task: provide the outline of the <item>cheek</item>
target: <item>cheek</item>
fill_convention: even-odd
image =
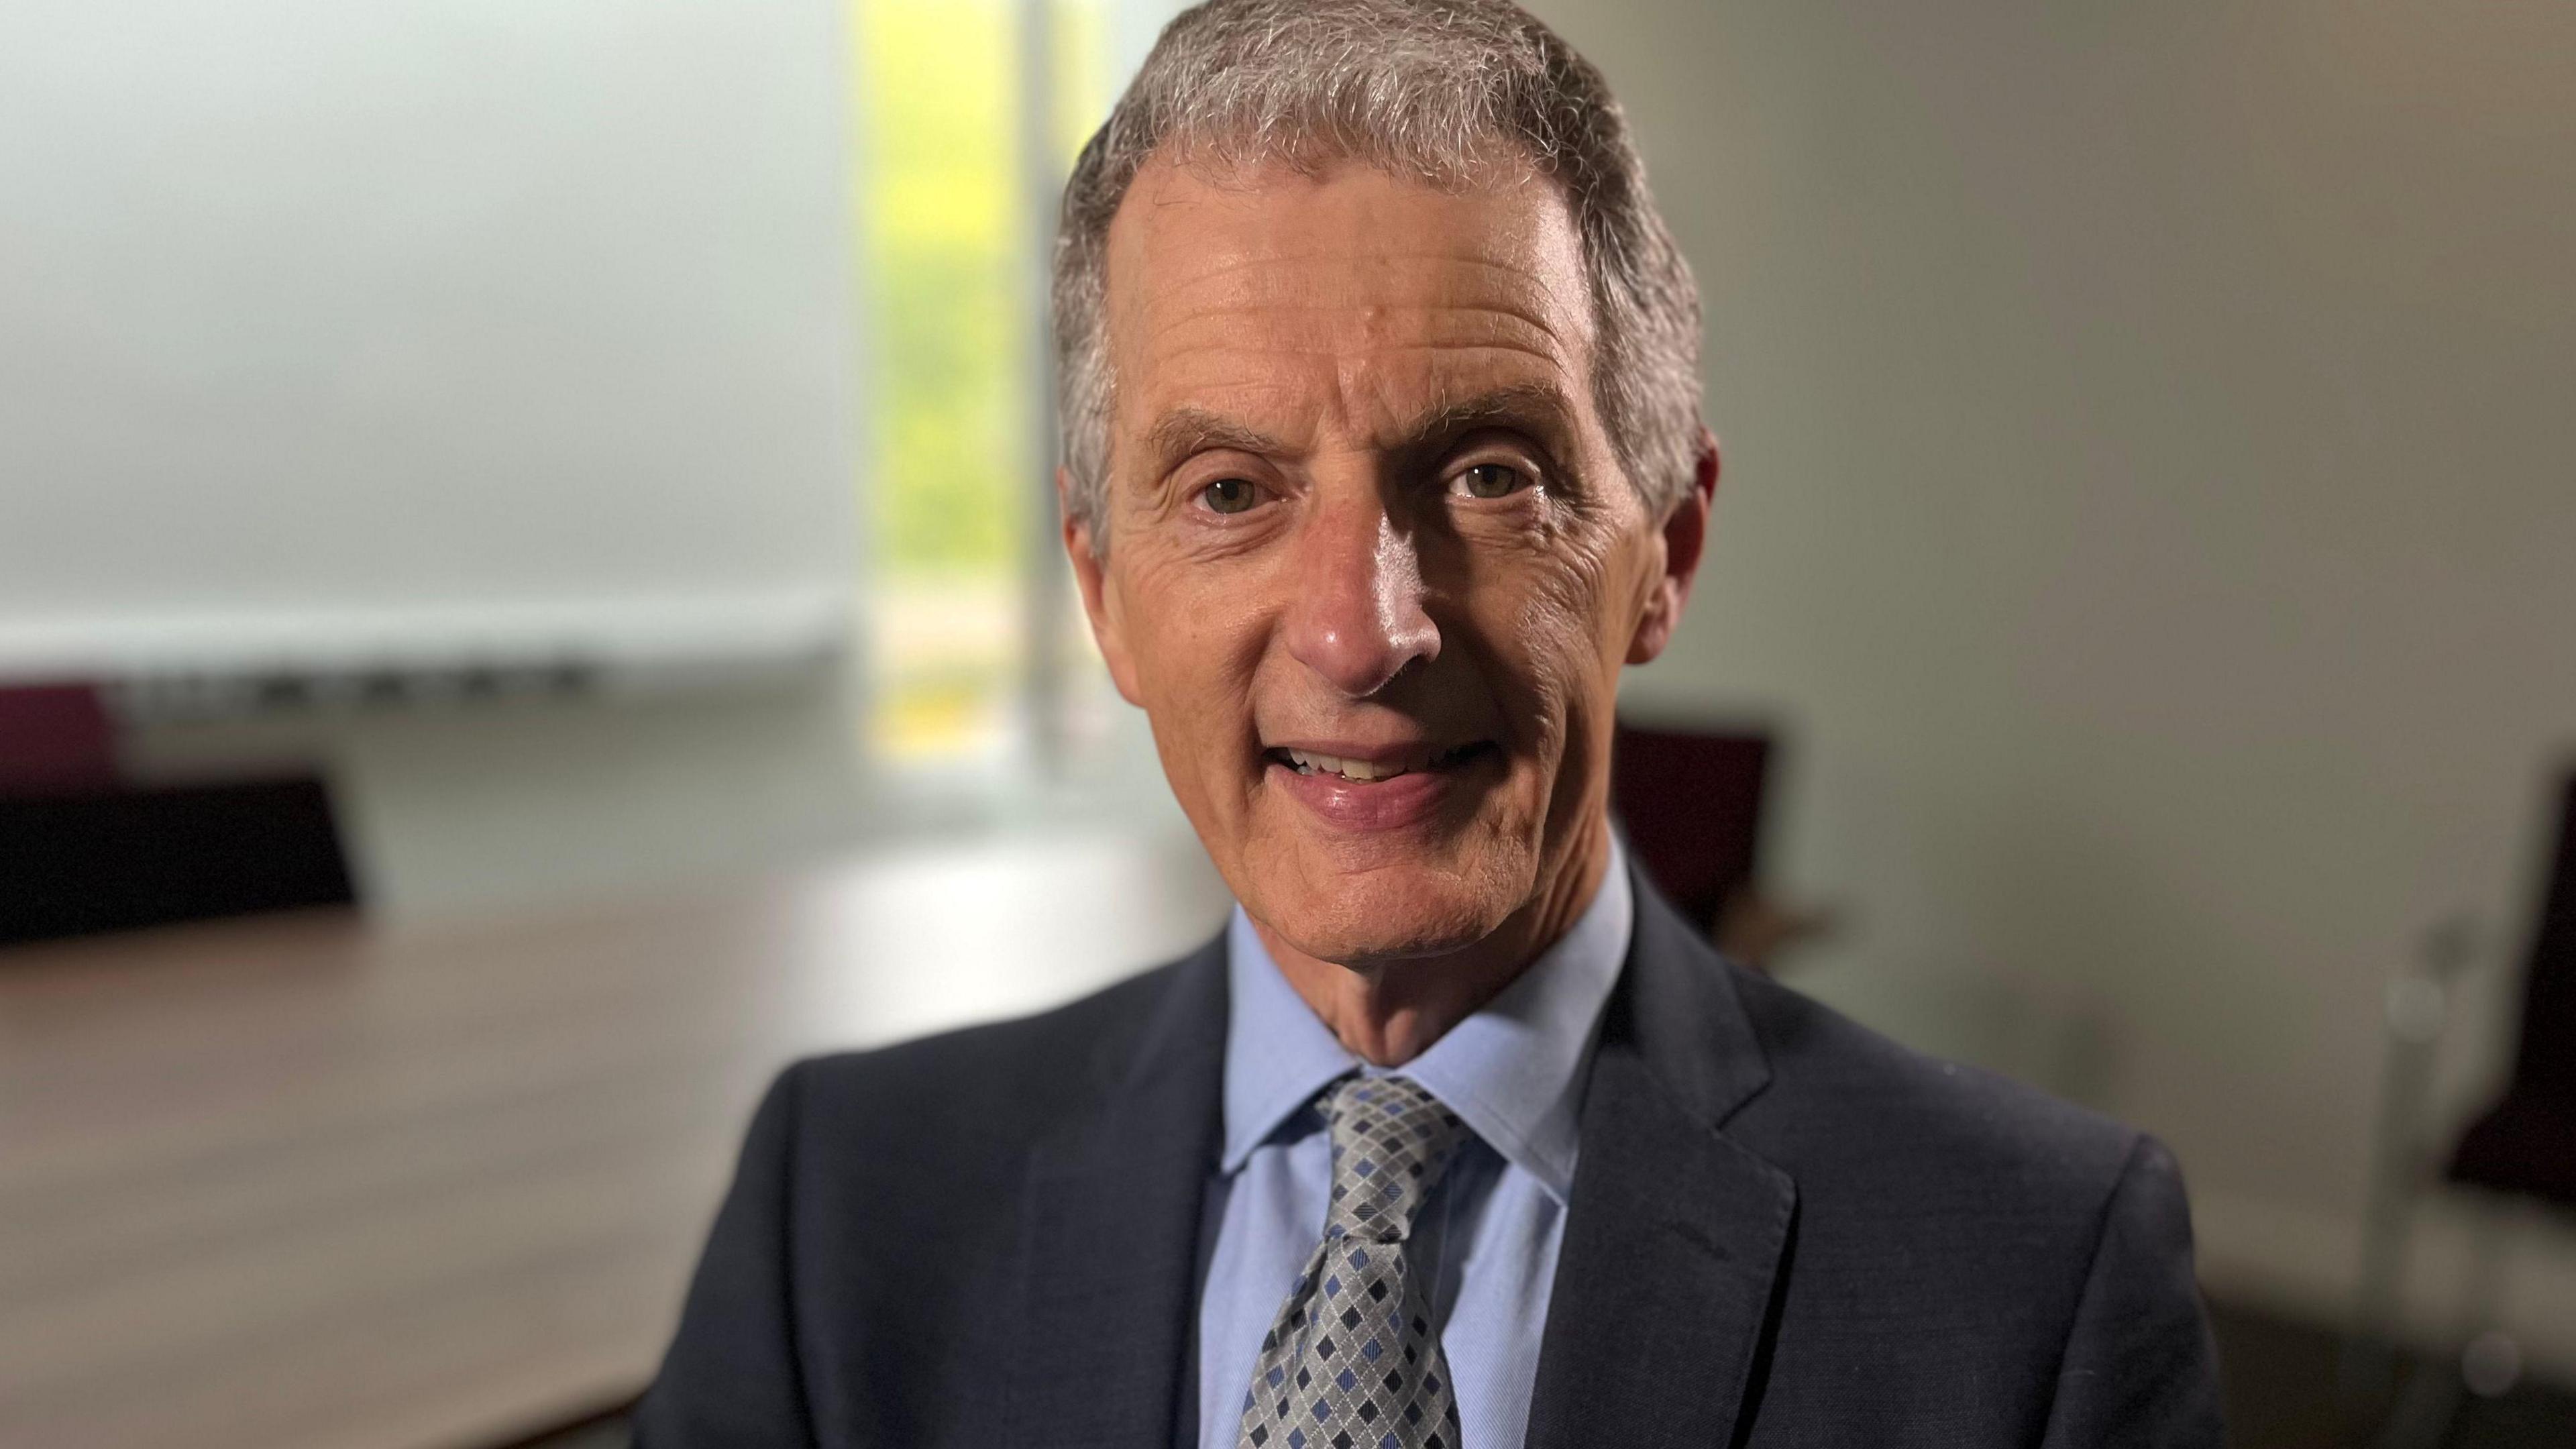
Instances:
[[[1227,591],[1209,570],[1141,548],[1121,579],[1131,661],[1145,708],[1166,752],[1233,766],[1251,726],[1249,706],[1251,670],[1259,658],[1260,615],[1238,591]]]
[[[1615,653],[1605,641],[1617,630],[1624,603],[1609,586],[1615,549],[1596,540],[1559,537],[1546,552],[1530,555],[1510,572],[1510,587],[1492,590],[1492,616],[1487,626],[1521,698],[1516,711],[1539,736],[1534,742],[1549,756],[1563,751],[1568,731],[1609,701],[1595,698],[1615,687]]]

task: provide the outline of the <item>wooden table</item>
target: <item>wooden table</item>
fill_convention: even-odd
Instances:
[[[803,1052],[889,1040],[1065,1000],[1203,939],[1225,899],[1193,843],[1069,839],[865,862],[737,894],[481,925],[378,931],[338,916],[227,924],[0,952],[0,1445],[22,1448],[440,1449],[510,1441],[631,1397],[652,1373],[752,1102],[777,1067]]]

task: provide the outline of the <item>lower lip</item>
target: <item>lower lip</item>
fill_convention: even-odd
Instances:
[[[1474,757],[1446,768],[1417,770],[1377,781],[1358,782],[1322,770],[1308,773],[1274,761],[1267,765],[1271,780],[1328,825],[1351,832],[1385,832],[1416,826],[1434,818],[1453,791],[1459,775],[1480,765],[1485,751]]]

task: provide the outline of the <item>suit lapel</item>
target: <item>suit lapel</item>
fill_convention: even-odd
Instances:
[[[1606,1009],[1582,1111],[1582,1145],[1537,1374],[1527,1437],[1528,1449],[1725,1445],[1735,1440],[1769,1330],[1768,1318],[1792,1234],[1796,1189],[1787,1174],[1722,1135],[1718,1125],[1768,1081],[1767,1066],[1724,966],[1639,877],[1636,934],[1622,982]]]
[[[1096,1108],[1079,1114],[1033,1153],[1023,1215],[1026,1295],[1018,1361],[1008,1368],[1013,1443],[1082,1446],[1169,1446],[1187,1393],[1183,1367],[1194,1360],[1190,1341],[1203,1193],[1218,1152],[1225,1015],[1223,937],[1182,963],[1141,1036],[1100,1063],[1109,1083]]]

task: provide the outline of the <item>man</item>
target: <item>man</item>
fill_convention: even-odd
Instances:
[[[1715,956],[1624,866],[1606,814],[1607,757],[1620,669],[1656,657],[1680,617],[1703,547],[1719,456],[1697,413],[1697,300],[1603,80],[1555,36],[1503,0],[1214,0],[1174,21],[1069,184],[1054,287],[1065,391],[1064,537],[1097,640],[1121,693],[1147,711],[1170,784],[1240,905],[1227,933],[1187,959],[1045,1016],[790,1069],[759,1112],[661,1378],[638,1414],[644,1445],[1371,1446],[2217,1444],[2214,1378],[2174,1164],[2152,1140],[2003,1082],[1920,1059]]]

